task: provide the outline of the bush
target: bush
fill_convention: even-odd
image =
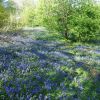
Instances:
[[[87,5],[87,7],[86,5],[84,9],[83,6],[79,11],[78,9],[76,13],[78,14],[75,16],[76,15],[72,16],[72,19],[70,24],[71,28],[70,26],[70,31],[69,38],[77,41],[90,41],[96,39],[96,38],[99,34],[100,30],[100,18],[99,9],[96,8],[98,7],[92,6],[92,7]]]
[[[0,28],[1,28],[6,25],[6,24],[8,20],[9,15],[6,10],[1,4],[0,7]]]
[[[54,0],[50,0],[53,2],[47,3],[42,5],[42,9],[40,9],[42,13],[43,19],[43,25],[49,28],[49,29],[59,31],[57,32],[62,33],[65,37],[65,38],[69,39],[73,41],[83,41],[81,42],[87,41],[96,40],[97,36],[98,37],[100,30],[100,7],[96,5],[95,6],[91,0],[87,1],[84,0],[84,1],[79,0],[74,2],[75,1],[68,2],[70,1],[65,0],[61,1],[60,0],[56,1]]]

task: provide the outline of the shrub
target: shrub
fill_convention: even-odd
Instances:
[[[87,5],[87,6],[84,7],[86,8],[81,8],[81,9],[76,11],[78,12],[77,15],[72,17],[72,20],[70,24],[71,24],[70,32],[69,36],[71,36],[68,38],[75,39],[77,41],[89,41],[95,39],[97,39],[95,38],[99,35],[100,27],[100,18],[99,9],[98,11],[97,7],[93,6],[92,7]]]
[[[8,21],[9,15],[6,10],[1,4],[0,7],[0,28],[1,28],[6,25],[7,21]]]

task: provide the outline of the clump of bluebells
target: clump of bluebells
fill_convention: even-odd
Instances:
[[[49,100],[56,99],[62,99],[60,100],[67,99],[75,99],[75,98],[79,99],[83,98],[87,99],[87,98],[89,95],[91,99],[93,98],[91,97],[96,98],[99,96],[95,94],[95,90],[93,90],[90,89],[93,88],[93,81],[88,79],[88,73],[84,71],[85,70],[79,68],[75,70],[73,69],[69,69],[65,66],[62,66],[59,70],[59,71],[55,69],[52,70],[50,66],[50,70],[46,71],[45,69],[40,69],[39,66],[34,66],[30,67],[29,65],[27,69],[26,70],[18,68],[11,69],[11,71],[7,72],[5,76],[4,77],[3,75],[4,79],[1,79],[0,84],[1,85],[0,89],[0,99],[5,99],[9,100],[14,99],[21,100],[37,99],[42,100],[46,100],[51,99]],[[94,89],[96,89],[96,87],[94,87]],[[12,71],[15,70],[17,71]],[[93,93],[94,91],[94,95]]]
[[[71,53],[65,53],[65,51],[61,52],[62,51],[56,51],[60,49],[55,50],[55,52],[50,52],[50,47],[48,53],[43,51],[41,55],[41,48],[39,48],[40,50],[38,53],[37,49],[37,45],[33,51],[33,48],[27,48],[23,49],[17,48],[16,51],[13,47],[13,49],[4,48],[0,49],[0,96],[0,100],[48,100],[76,100],[74,99],[81,100],[89,100],[87,99],[99,100],[99,95],[100,91],[99,84],[99,79],[98,79],[94,81],[90,76],[89,70],[86,68],[83,62],[79,62],[75,61],[73,54],[71,56]],[[68,61],[67,62],[67,63],[64,62]]]

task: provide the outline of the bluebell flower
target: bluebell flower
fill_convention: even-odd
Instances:
[[[10,97],[11,93],[9,92],[9,88],[7,87],[5,87],[6,94]]]
[[[74,78],[70,75],[68,75],[67,79],[68,77],[68,80],[72,81],[73,79]]]
[[[51,85],[50,81],[45,81],[44,84],[45,84],[45,88],[48,90],[51,90]]]
[[[38,94],[36,93],[40,92],[41,88],[39,87],[37,87],[32,90],[32,94]]]
[[[51,100],[51,96],[50,93],[48,93],[47,98],[47,100]]]
[[[65,77],[69,76],[68,75],[68,73],[63,71],[62,70],[62,75]]]
[[[17,68],[24,69],[26,70],[29,65],[23,62],[18,62],[17,64]]]
[[[60,86],[63,91],[66,91],[67,89],[65,85],[65,82],[61,82],[63,83],[60,83]]]
[[[68,99],[67,95],[63,95],[59,97],[59,100],[68,100]]]
[[[100,88],[96,88],[96,92],[99,93],[100,93]]]
[[[5,62],[6,63],[2,63],[2,65],[4,68],[8,68],[10,65],[9,63]]]
[[[83,62],[77,62],[76,65],[77,67],[81,67],[85,65],[84,64]]]
[[[52,83],[51,86],[53,87],[57,87],[59,85],[56,83]]]
[[[95,53],[100,54],[100,50],[95,50]]]
[[[15,93],[15,89],[9,86],[7,87],[5,87],[6,92],[9,93],[7,92],[11,93]]]
[[[31,96],[29,95],[27,95],[26,100],[30,100]]]
[[[82,91],[84,89],[82,85],[79,85],[79,89]]]
[[[38,100],[39,98],[39,100],[43,100],[44,99],[43,94],[39,94]]]
[[[34,74],[35,78],[40,81],[43,81],[43,78],[38,74]]]

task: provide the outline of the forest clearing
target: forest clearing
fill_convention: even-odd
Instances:
[[[0,0],[0,100],[100,100],[100,5],[95,0],[95,3],[93,2],[94,0],[71,0],[73,1],[67,0],[37,0],[38,2],[30,0],[24,1],[26,0]]]

